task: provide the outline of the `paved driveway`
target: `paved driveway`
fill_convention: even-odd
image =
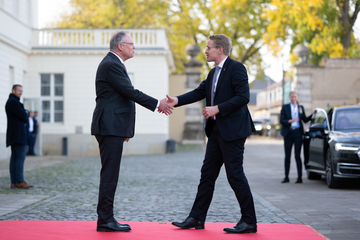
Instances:
[[[253,193],[259,223],[289,223],[309,225],[331,239],[358,239],[360,232],[360,183],[353,184],[344,189],[334,190],[327,187],[324,179],[317,181],[308,181],[304,170],[304,184],[294,184],[296,177],[295,161],[293,159],[290,174],[290,183],[284,184],[279,183],[283,177],[283,150],[282,141],[255,137],[250,137],[246,143],[244,167]],[[9,176],[0,176],[0,220],[96,220],[96,208],[98,189],[100,163],[97,157],[73,160],[50,158],[29,159],[27,168],[31,170],[24,173],[28,182],[35,185],[34,189],[25,190],[9,189]],[[200,150],[187,150],[173,154],[130,156],[125,156],[122,161],[120,178],[115,203],[115,215],[119,221],[154,221],[167,222],[183,220],[187,215],[194,199],[199,179],[204,152]],[[216,185],[213,201],[208,213],[207,222],[229,222],[230,227],[240,218],[239,209],[233,193],[222,170]],[[7,164],[0,164],[4,169]]]

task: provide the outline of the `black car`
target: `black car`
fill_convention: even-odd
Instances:
[[[255,134],[262,135],[266,136],[268,132],[271,128],[271,125],[269,119],[253,119],[254,126],[256,131],[255,130]]]
[[[340,187],[341,179],[348,178],[360,178],[360,105],[354,106],[343,106],[333,107],[326,111],[318,107],[311,120],[311,124],[309,130],[305,132],[304,143],[304,153],[305,167],[307,171],[308,179],[321,179],[322,174],[326,176],[326,181],[329,188],[335,188]]]

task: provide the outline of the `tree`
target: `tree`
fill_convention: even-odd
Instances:
[[[71,0],[70,3],[74,10],[70,15],[63,14],[61,21],[57,22],[54,26],[64,28],[166,28],[178,73],[184,71],[184,63],[188,61],[185,50],[186,45],[190,43],[198,44],[203,49],[205,49],[208,35],[222,33],[232,38],[233,44],[233,48],[231,56],[247,65],[252,73],[262,73],[264,68],[259,50],[263,44],[262,36],[267,26],[267,20],[261,17],[263,11],[270,0],[201,0],[111,0]],[[207,62],[203,50],[198,58],[203,62]],[[205,67],[207,71],[209,67],[207,63]]]
[[[330,0],[273,0],[271,3],[272,7],[264,11],[264,16],[268,19],[270,23],[264,36],[265,41],[268,45],[270,50],[273,50],[276,56],[287,38],[292,41],[292,49],[299,43],[307,42],[310,50],[309,61],[314,64],[319,64],[321,59],[325,57],[335,58],[344,57],[348,57],[352,58],[360,56],[360,52],[353,34],[353,27],[359,11],[360,0]],[[292,54],[292,62],[297,58]]]
[[[70,5],[72,9],[71,14],[63,13],[60,21],[54,23],[54,27],[65,28],[150,28],[157,27],[159,24],[158,20],[162,18],[162,16],[167,14],[168,4],[169,0],[70,0]]]
[[[336,3],[339,9],[341,23],[342,29],[342,38],[341,36],[343,46],[347,52],[349,48],[351,43],[351,39],[353,31],[353,28],[357,18],[360,8],[360,0],[348,0],[336,0]],[[351,12],[351,6],[353,6],[353,12]]]

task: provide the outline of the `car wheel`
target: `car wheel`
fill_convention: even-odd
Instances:
[[[337,188],[339,187],[339,183],[338,180],[335,179],[334,174],[334,169],[333,164],[331,158],[331,154],[330,149],[327,150],[326,159],[326,181],[329,188]]]
[[[307,176],[309,180],[317,180],[321,179],[321,175],[310,171],[310,170],[307,169]]]

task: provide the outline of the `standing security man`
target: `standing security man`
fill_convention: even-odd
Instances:
[[[297,168],[297,173],[298,177],[295,183],[302,183],[302,163],[300,155],[304,132],[303,127],[302,121],[307,122],[311,120],[312,115],[306,117],[305,111],[303,106],[298,104],[298,96],[295,91],[291,91],[289,96],[291,103],[283,105],[281,110],[280,117],[280,122],[282,125],[281,134],[284,138],[285,162],[284,160],[285,173],[285,177],[281,183],[288,183],[289,181],[290,162],[292,146],[295,145],[295,157]]]
[[[20,103],[20,97],[22,96],[23,90],[22,85],[15,84],[12,88],[12,92],[9,96],[9,98],[5,106],[7,117],[7,126],[6,147],[11,146],[10,172],[11,184],[11,188],[23,188],[25,189],[33,187],[33,185],[27,184],[24,180],[23,171],[24,167],[24,163],[26,155],[27,137],[27,132],[26,125],[28,121],[28,115],[22,103]]]

